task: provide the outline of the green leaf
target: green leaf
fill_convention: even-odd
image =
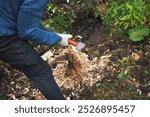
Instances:
[[[126,6],[129,10],[133,10],[133,6],[129,4],[129,1],[128,3],[127,1]]]
[[[130,16],[128,15],[125,16],[120,19],[121,20],[128,20]]]
[[[149,29],[147,28],[135,28],[130,30],[129,29],[128,35],[129,33],[129,39],[135,42],[137,42],[143,40],[144,40],[145,37],[149,35]]]
[[[124,72],[122,72],[118,74],[118,78],[122,80],[125,79],[125,75]]]

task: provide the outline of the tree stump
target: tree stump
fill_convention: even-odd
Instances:
[[[73,87],[81,81],[87,74],[87,68],[89,68],[90,64],[90,60],[88,59],[88,55],[82,52],[77,50],[74,46],[69,46],[61,52],[59,56],[54,58],[48,54],[46,53],[50,53],[49,51],[45,53],[42,57],[45,61],[46,59],[50,65],[53,66],[55,64],[56,67],[54,69],[52,66],[53,73],[54,77],[56,81],[60,87],[64,86],[65,87]]]

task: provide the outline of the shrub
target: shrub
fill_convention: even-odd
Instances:
[[[149,24],[146,23],[147,19],[148,20],[150,8],[148,4],[149,0],[109,0],[108,2],[109,4],[106,13],[106,15],[102,17],[104,23],[110,31],[112,36],[112,34],[119,36],[117,35],[120,34],[127,34],[129,30],[129,29],[133,29],[139,27],[144,27]]]
[[[45,15],[43,22],[42,20],[42,25],[48,29],[53,30],[51,31],[64,32],[69,32],[70,28],[72,28],[72,23],[75,21],[76,17],[81,18],[85,18],[92,14],[93,14],[94,10],[94,3],[96,3],[92,0],[73,0],[69,1],[65,0],[61,0],[63,1],[59,2],[59,5],[54,4],[50,3],[48,4]]]
[[[70,0],[69,6],[71,11],[72,10],[73,10],[77,16],[81,18],[85,18],[91,15],[95,16],[93,15],[94,13],[95,5],[95,1],[93,0]]]
[[[49,3],[47,6],[47,9],[46,10],[44,19],[42,21],[42,25],[46,28],[53,31],[63,33],[61,32],[68,31],[69,31],[69,28],[70,30],[72,24],[74,21],[75,16],[74,12],[70,11],[66,11],[68,10],[64,8],[66,7],[61,7],[54,4]]]

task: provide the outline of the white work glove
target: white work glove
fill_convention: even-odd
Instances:
[[[70,40],[73,36],[70,34],[60,34],[56,33],[61,37],[62,37],[62,40],[58,43],[62,46],[68,46],[69,45],[68,40],[69,38]]]

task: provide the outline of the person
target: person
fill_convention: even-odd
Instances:
[[[24,73],[32,82],[36,87],[40,90],[47,100],[63,100],[65,99],[60,89],[54,79],[51,68],[50,67],[47,62],[42,59],[39,55],[36,50],[34,50],[30,43],[28,41],[34,42],[35,43],[47,45],[49,46],[58,43],[63,46],[68,46],[68,44],[67,40],[73,36],[70,34],[61,34],[50,31],[47,31],[47,30],[40,27],[40,21],[44,12],[44,10],[49,0],[0,0],[0,59],[5,62],[9,63],[10,65]]]

